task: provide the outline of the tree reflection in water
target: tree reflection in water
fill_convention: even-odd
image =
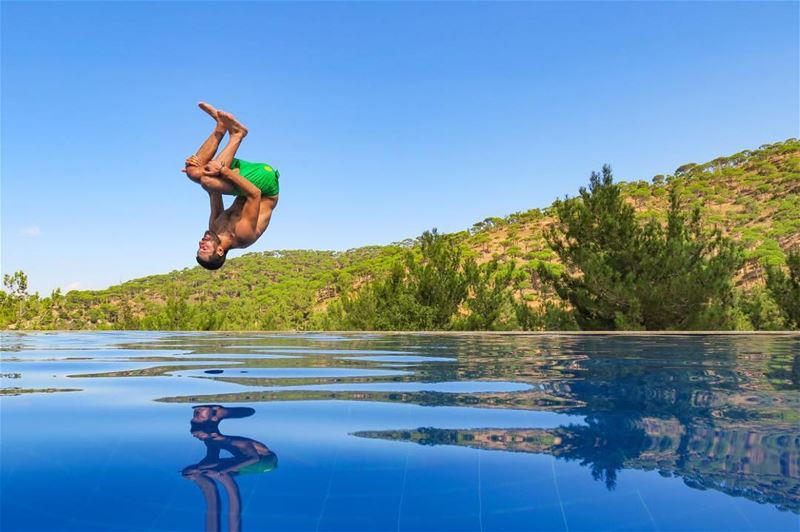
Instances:
[[[680,476],[688,486],[698,489],[713,489],[800,513],[800,398],[797,393],[798,356],[769,357],[730,352],[711,357],[696,353],[638,353],[634,357],[622,350],[619,356],[607,349],[592,349],[572,356],[570,362],[556,369],[551,356],[545,364],[518,365],[530,374],[538,371],[537,384],[561,401],[558,412],[583,416],[584,424],[572,424],[551,429],[508,429],[496,428],[453,430],[426,427],[410,431],[361,431],[357,436],[416,442],[429,445],[444,444],[506,451],[543,453],[587,466],[596,480],[603,481],[608,489],[615,489],[621,469],[657,470],[662,476]],[[486,373],[472,378],[486,378]]]

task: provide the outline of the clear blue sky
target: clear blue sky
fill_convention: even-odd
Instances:
[[[618,180],[647,179],[676,167],[799,135],[799,2],[384,3],[2,2],[2,189],[2,273],[25,270],[32,289],[47,295],[54,287],[101,288],[136,277],[194,266],[197,242],[207,224],[208,196],[178,170],[210,131],[212,121],[195,106],[204,99],[236,114],[251,130],[239,153],[242,158],[271,163],[281,171],[281,201],[268,232],[246,252],[274,249],[342,249],[401,240],[433,227],[449,232],[464,229],[482,218],[543,206],[587,183],[589,172],[610,162]]]

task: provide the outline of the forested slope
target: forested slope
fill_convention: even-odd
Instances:
[[[110,328],[179,329],[248,329],[271,330],[327,328],[336,325],[325,310],[344,293],[357,293],[366,283],[385,276],[410,250],[416,254],[418,240],[409,239],[403,243],[354,249],[345,252],[292,250],[251,253],[228,261],[223,269],[212,273],[197,267],[129,281],[100,291],[55,292],[47,297],[27,294],[24,273],[6,276],[6,290],[1,302],[0,326],[15,329],[85,329]],[[800,248],[800,141],[791,139],[700,164],[685,164],[670,174],[657,175],[650,180],[620,183],[622,193],[640,220],[666,220],[670,190],[676,190],[687,207],[698,206],[706,229],[718,228],[742,248],[746,260],[734,279],[739,293],[747,293],[764,285],[765,266],[781,267],[786,261],[786,252]],[[491,261],[516,264],[515,297],[536,306],[549,296],[536,285],[536,277],[519,273],[545,267],[556,271],[562,267],[544,235],[555,221],[553,208],[526,211],[478,222],[467,230],[449,236],[449,241],[463,248],[464,255],[483,265]],[[521,328],[512,319],[501,328]]]

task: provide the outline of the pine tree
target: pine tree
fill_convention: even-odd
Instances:
[[[703,327],[704,312],[711,303],[726,306],[732,299],[732,276],[743,260],[740,250],[717,230],[709,236],[703,232],[697,208],[688,219],[683,212],[677,195],[673,189],[666,226],[653,220],[643,225],[637,222],[633,207],[624,201],[619,186],[614,184],[611,169],[606,165],[600,174],[592,172],[589,189],[581,188],[579,197],[556,202],[554,206],[557,222],[546,233],[547,242],[567,269],[558,275],[540,266],[539,273],[574,310],[576,320],[582,329],[647,329],[652,330]]]
[[[332,308],[331,317],[339,321],[342,328],[369,330],[440,330],[449,328],[451,320],[467,295],[468,281],[462,262],[461,248],[452,237],[440,234],[435,230],[423,233],[420,239],[419,255],[409,250],[402,260],[395,262],[387,277],[372,282],[361,289],[355,297],[342,296],[341,306]]]
[[[794,251],[789,253],[787,258],[788,276],[781,268],[773,267],[767,267],[767,288],[774,300],[780,308],[788,324],[794,328],[800,328],[800,251]]]

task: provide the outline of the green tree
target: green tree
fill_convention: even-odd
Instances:
[[[653,220],[643,228],[642,273],[637,288],[637,295],[642,307],[642,325],[648,329],[707,328],[701,317],[707,306],[714,305],[726,309],[732,309],[735,303],[733,291],[733,275],[742,266],[744,259],[743,251],[731,240],[723,236],[720,230],[715,228],[709,235],[704,232],[701,221],[700,208],[695,208],[688,216],[682,208],[677,192],[672,190],[670,194],[670,206],[665,227]]]
[[[193,329],[193,323],[196,313],[196,308],[188,303],[186,294],[174,285],[168,289],[168,296],[165,304],[159,311],[150,314],[142,320],[142,324],[145,329],[160,330],[182,330]]]
[[[407,265],[412,292],[419,303],[430,310],[432,318],[432,328],[437,329],[445,328],[467,294],[469,281],[462,267],[462,251],[460,246],[447,235],[441,235],[435,230],[423,233],[420,239],[421,260],[415,260],[410,256]]]
[[[613,182],[612,170],[606,165],[600,174],[592,172],[589,189],[581,188],[579,197],[555,202],[554,209],[557,221],[546,233],[547,242],[567,269],[563,273],[557,274],[541,266],[539,273],[573,309],[578,323],[583,329],[647,329],[652,330],[703,327],[703,310],[712,303],[728,304],[732,299],[732,275],[742,263],[742,252],[718,231],[710,235],[703,234],[698,208],[688,218],[681,208],[677,194],[673,188],[666,226],[653,220],[643,225],[637,222],[633,208],[623,200],[619,186]]]
[[[786,328],[786,321],[781,309],[771,296],[768,290],[762,287],[757,287],[747,294],[738,294],[737,301],[738,305],[754,330],[782,330]]]
[[[423,233],[419,240],[420,246],[418,255],[411,251],[406,252],[404,259],[395,263],[386,278],[377,280],[365,286],[352,298],[346,294],[342,297],[341,306],[331,310],[333,315],[340,311],[340,327],[347,329],[384,330],[440,330],[449,328],[451,320],[467,295],[469,281],[463,267],[461,248],[452,237],[440,234],[435,230]]]
[[[17,271],[12,274],[5,274],[3,278],[3,283],[5,290],[2,299],[2,312],[4,325],[14,322],[18,324],[22,321],[25,310],[25,306],[26,300],[29,296],[27,291],[28,285],[28,279],[26,274],[22,271]]]
[[[778,267],[774,266],[768,266],[766,287],[786,318],[786,322],[793,328],[800,328],[800,251],[793,251],[788,254],[787,258],[788,274]]]
[[[28,292],[27,294],[28,280],[27,275],[22,271],[18,271],[13,274],[8,274],[4,275],[3,282],[5,288],[11,296],[20,299],[28,296]]]
[[[522,330],[545,331],[572,331],[580,329],[573,315],[563,304],[550,301],[545,301],[539,309],[532,308],[525,300],[512,302],[518,325]]]
[[[469,296],[464,304],[469,312],[464,318],[460,319],[456,327],[465,330],[495,330],[498,326],[504,307],[510,306],[511,298],[510,290],[515,271],[515,263],[512,262],[502,266],[495,260],[479,266],[473,261],[465,262],[465,271],[469,289]]]

